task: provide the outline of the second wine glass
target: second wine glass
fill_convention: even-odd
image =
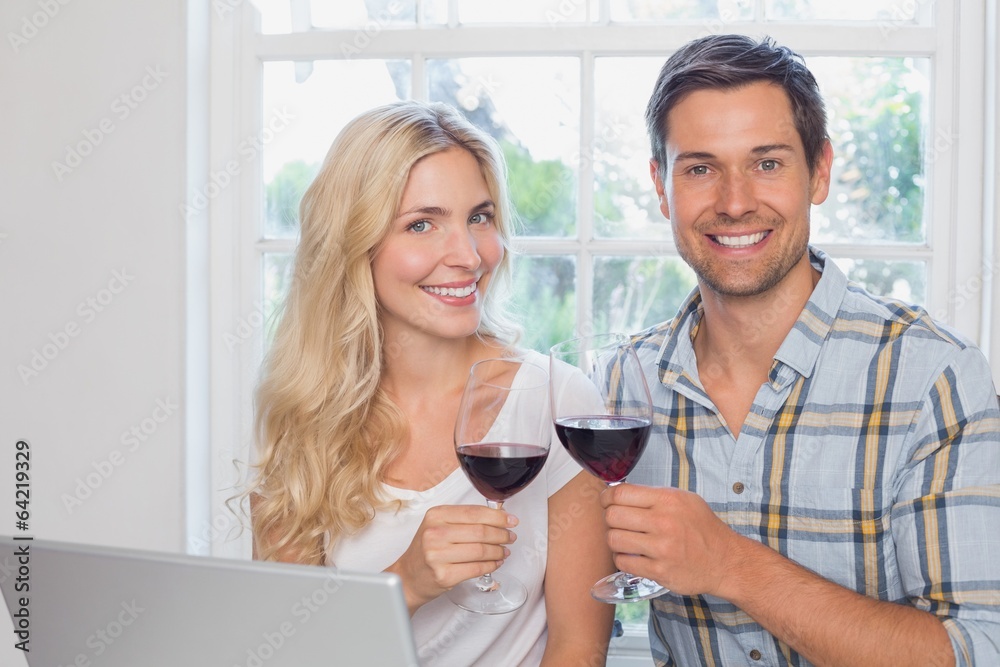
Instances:
[[[456,452],[460,465],[472,484],[485,498],[490,507],[501,509],[505,501],[528,485],[541,471],[547,458],[551,437],[551,424],[543,407],[547,401],[548,375],[544,368],[516,358],[497,358],[480,361],[473,365],[461,401],[455,429]],[[448,596],[458,606],[475,613],[494,614],[511,612],[523,605],[527,596],[525,585],[513,576],[487,574],[475,580],[464,581],[449,591]]]
[[[611,333],[576,338],[554,345],[550,351],[550,378],[557,377],[553,365],[564,363],[578,368],[592,385],[595,397],[593,410],[582,414],[573,402],[560,400],[561,387],[552,386],[550,393],[555,430],[563,446],[582,467],[611,486],[622,484],[639,460],[646,446],[652,425],[653,413],[649,390],[635,351],[628,337],[623,334]],[[644,600],[666,593],[666,589],[654,581],[622,572],[617,572],[596,583],[590,590],[594,598],[611,604]]]

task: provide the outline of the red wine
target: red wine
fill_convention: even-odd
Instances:
[[[464,445],[457,448],[459,462],[475,488],[487,499],[497,502],[503,501],[517,493],[531,482],[542,469],[548,454],[548,448],[532,445],[479,443],[471,445]]]
[[[619,416],[576,416],[555,420],[555,430],[561,442],[573,458],[581,465],[606,482],[617,482],[623,480],[634,467],[645,448],[651,426],[651,420]]]

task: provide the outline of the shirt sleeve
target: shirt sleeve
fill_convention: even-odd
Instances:
[[[1000,665],[1000,521],[1000,411],[988,364],[978,349],[970,347],[960,351],[929,388],[915,425],[907,460],[902,462],[890,523],[896,546],[902,584],[911,604],[939,616],[949,634],[958,666]]]

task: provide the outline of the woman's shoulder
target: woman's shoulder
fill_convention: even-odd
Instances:
[[[558,359],[552,359],[549,355],[541,353],[535,350],[527,349],[513,350],[512,355],[525,361],[540,366],[548,372],[554,377],[556,386],[562,386],[573,378],[577,378],[577,381],[584,379],[582,372],[578,368]]]
[[[525,349],[516,348],[512,352],[515,357],[534,364],[544,367],[548,367],[548,356],[532,349]]]

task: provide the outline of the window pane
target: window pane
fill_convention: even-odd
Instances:
[[[291,32],[290,0],[252,0],[252,4],[260,14],[260,29],[263,34]],[[220,9],[216,8],[217,14]]]
[[[646,637],[647,633],[649,609],[650,605],[646,604],[629,603],[616,605],[615,614],[615,619],[621,622],[623,631],[627,635]]]
[[[265,324],[264,337],[264,346],[266,350],[270,345],[278,319],[277,315],[289,288],[292,274],[293,254],[289,253],[264,253],[263,258],[263,311]]]
[[[588,20],[588,8],[591,8],[592,16],[596,16],[596,0],[508,0],[501,2],[478,0],[458,0],[459,20],[463,23],[536,23],[553,24],[565,22],[584,22]]]
[[[835,158],[830,193],[825,203],[812,211],[813,241],[923,243],[927,238],[924,220],[925,192],[925,163],[935,156],[924,156],[923,147],[928,145],[928,60],[905,58],[818,58],[809,58],[809,67],[817,77],[827,105],[829,131],[833,144]]]
[[[712,32],[719,32],[723,26],[721,22],[752,20],[754,0],[611,0],[610,5],[611,17],[613,21],[625,22],[703,19],[707,21],[706,29]]]
[[[513,266],[514,278],[513,283],[512,308],[525,331],[520,345],[547,354],[550,347],[558,342],[574,337],[576,304],[575,281],[576,262],[573,256],[517,256]]]
[[[835,258],[835,262],[847,275],[849,279],[861,285],[874,294],[888,297],[915,304],[926,304],[927,267],[924,262],[902,261],[858,260],[853,259]]]
[[[423,24],[447,24],[449,19],[448,14],[448,10],[449,0],[421,0],[423,9]]]
[[[298,232],[297,216],[299,200],[317,171],[333,140],[346,123],[364,110],[410,96],[411,66],[409,61],[360,60],[292,62],[270,62],[263,65],[264,133],[256,143],[263,148],[263,170],[265,190],[264,236],[271,238],[294,238]],[[269,132],[271,118],[286,118],[285,128]],[[253,153],[255,138],[249,138],[240,146]]]
[[[929,21],[932,14],[933,0],[766,0],[765,11],[767,18],[782,20],[803,20],[877,21],[888,30],[894,27],[919,20]]]
[[[659,209],[657,197],[649,173],[650,146],[643,119],[643,113],[665,58],[602,57],[595,59],[595,126],[591,154],[594,170],[594,218],[595,236],[602,237],[664,239],[671,235],[670,226]]]
[[[575,58],[469,58],[456,60],[429,60],[427,64],[429,97],[433,101],[445,102],[460,109],[475,124],[493,136],[502,146],[508,162],[512,198],[525,225],[521,235],[536,236],[563,236],[575,234],[579,149],[580,88],[579,61]]]
[[[672,318],[684,299],[695,285],[696,279],[692,271],[679,257],[597,257],[594,263],[593,325],[595,331],[616,331],[635,332]]]

